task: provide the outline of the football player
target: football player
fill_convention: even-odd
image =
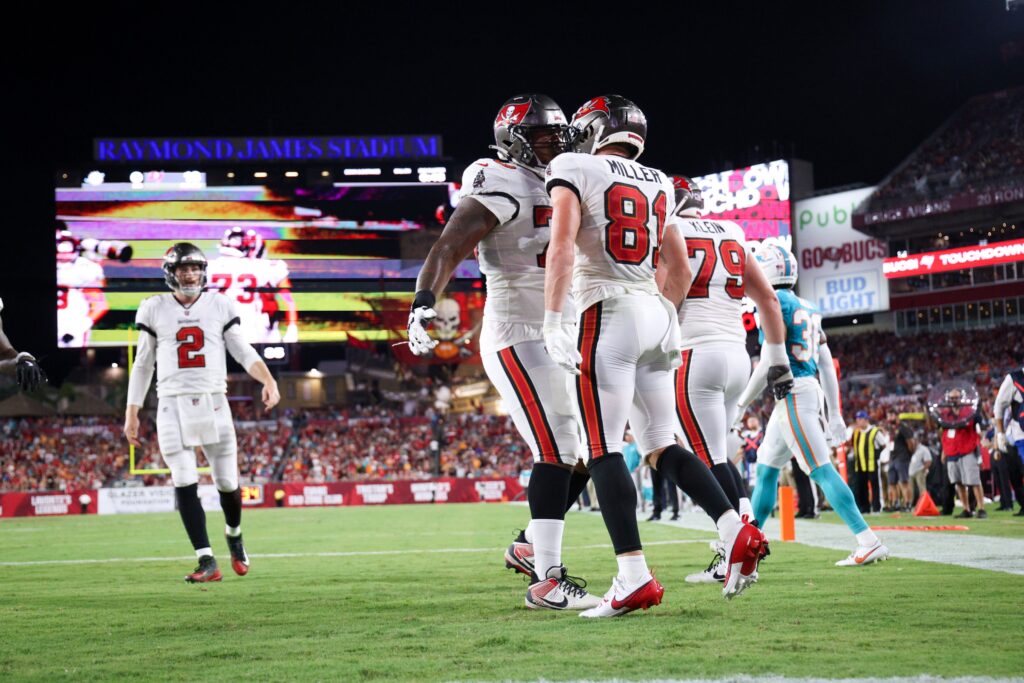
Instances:
[[[725,593],[730,596],[742,591],[756,567],[763,539],[761,532],[740,519],[708,468],[692,454],[675,443],[672,372],[679,364],[681,339],[675,311],[687,292],[690,276],[684,241],[676,228],[665,230],[666,221],[673,211],[674,191],[669,176],[635,161],[643,152],[647,130],[646,117],[635,104],[616,94],[591,99],[576,112],[569,126],[569,139],[574,151],[557,156],[546,168],[546,186],[552,198],[553,213],[545,279],[544,345],[553,359],[575,378],[575,396],[589,469],[617,558],[618,574],[599,605],[580,614],[585,617],[611,617],[659,604],[665,591],[647,568],[637,527],[636,492],[622,454],[624,432],[628,419],[641,453],[671,481],[682,488],[717,521],[731,563]],[[579,314],[579,333],[575,343],[563,325],[570,288]]]
[[[857,538],[857,548],[846,559],[836,562],[837,566],[860,566],[886,559],[889,552],[870,528],[859,511],[851,491],[831,464],[829,447],[845,443],[846,426],[839,410],[839,384],[831,353],[821,326],[821,315],[813,304],[797,296],[793,290],[797,280],[797,263],[792,253],[782,245],[767,243],[757,252],[756,261],[777,293],[786,330],[786,351],[795,380],[792,391],[782,400],[777,401],[766,427],[763,441],[757,452],[757,481],[753,498],[754,515],[762,526],[773,511],[780,469],[794,456],[799,465],[822,490],[833,508]],[[747,406],[762,392],[766,384],[766,362],[758,364],[739,399],[737,414],[741,420]]]
[[[266,258],[266,243],[257,231],[236,226],[225,230],[219,249],[220,255],[208,264],[209,279],[213,287],[237,302],[243,335],[253,343],[293,343],[298,341],[298,313],[291,291],[288,267],[284,260]],[[278,328],[279,306],[278,295],[285,306],[286,333],[282,336]]]
[[[791,373],[783,345],[785,330],[777,297],[755,260],[749,257],[743,229],[734,222],[702,219],[700,213],[704,204],[700,189],[688,177],[673,178],[675,188],[676,210],[672,220],[685,239],[693,280],[679,313],[682,336],[682,364],[675,374],[676,432],[696,455],[709,467],[733,506],[743,516],[753,519],[750,501],[738,470],[729,461],[730,454],[738,451],[738,443],[730,451],[728,435],[734,422],[737,401],[750,376],[750,360],[746,350],[746,333],[742,321],[742,300],[746,294],[757,304],[766,340],[761,354],[772,370],[773,385],[781,398],[792,386]],[[719,544],[709,569],[686,577],[687,582],[723,582],[725,578],[725,559]]]
[[[201,447],[211,468],[226,521],[226,537],[234,571],[241,576],[249,571],[249,560],[243,545],[240,525],[242,505],[238,479],[237,442],[226,394],[226,350],[255,379],[263,385],[262,399],[268,411],[280,401],[277,385],[265,363],[243,337],[237,307],[232,299],[205,292],[207,259],[193,243],[177,243],[166,252],[163,264],[165,281],[172,291],[144,299],[137,310],[136,325],[140,333],[136,359],[130,376],[124,430],[128,442],[139,447],[139,418],[156,364],[158,401],[157,428],[160,451],[171,475],[180,516],[199,560],[198,567],[184,578],[189,583],[220,581],[222,577],[210,546],[203,509],[198,494],[198,477],[195,447]]]
[[[3,329],[2,320],[0,320],[0,374],[14,375],[17,383],[23,391],[32,391],[47,381],[46,375],[32,354],[25,352],[18,352],[12,345],[6,336]],[[0,298],[0,312],[3,312],[3,302]]]
[[[551,205],[542,180],[545,166],[564,149],[566,118],[556,102],[539,93],[515,96],[503,104],[493,124],[497,159],[482,158],[469,166],[463,174],[460,202],[435,245],[431,249],[419,275],[408,326],[410,350],[418,356],[427,353],[438,343],[425,332],[425,325],[436,317],[435,304],[458,264],[477,248],[480,268],[487,277],[487,291],[480,347],[484,370],[500,394],[520,434],[530,447],[535,463],[527,490],[532,521],[505,553],[505,565],[532,578],[525,600],[527,607],[581,610],[594,606],[599,600],[585,591],[585,583],[569,578],[560,557],[565,515],[590,478],[579,462],[579,435],[570,400],[568,379],[562,369],[544,352],[544,266],[550,227]],[[571,336],[574,330],[571,302],[564,294],[562,305],[569,308],[564,334]]]
[[[57,270],[57,323],[58,343],[59,347],[81,347],[87,344],[92,327],[110,308],[104,295],[105,279],[103,268],[99,263],[87,257],[83,249],[82,241],[71,232],[62,221],[58,221],[56,232]]]

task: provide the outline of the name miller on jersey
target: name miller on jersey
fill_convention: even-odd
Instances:
[[[625,164],[610,158],[606,160],[609,166],[609,170],[613,173],[630,179],[655,183],[662,183],[662,177],[657,170],[647,168],[641,165]]]

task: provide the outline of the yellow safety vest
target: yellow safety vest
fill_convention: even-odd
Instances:
[[[876,454],[875,439],[878,432],[878,427],[872,427],[865,431],[855,430],[853,436],[853,443],[855,455],[855,472],[872,472],[876,471]]]

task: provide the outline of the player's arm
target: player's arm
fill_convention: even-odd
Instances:
[[[572,374],[580,374],[576,366],[583,360],[572,340],[562,327],[562,309],[570,290],[575,256],[575,243],[581,220],[581,205],[576,191],[560,184],[550,188],[553,212],[551,222],[551,232],[545,267],[545,311],[543,327],[546,350],[555,362]]]
[[[32,354],[25,352],[19,353],[13,346],[5,334],[0,320],[0,374],[15,375],[17,382],[24,391],[31,391],[47,381],[46,375]]]
[[[278,293],[285,308],[285,314],[286,332],[283,338],[284,343],[294,343],[298,341],[298,313],[297,306],[291,291],[292,286],[289,278],[286,275],[278,284]]]
[[[124,434],[129,443],[135,446],[141,446],[138,436],[139,428],[139,412],[144,405],[155,368],[156,350],[157,345],[155,333],[144,323],[137,323],[140,333],[134,361],[129,379],[125,417]]]
[[[497,216],[479,201],[468,195],[460,201],[437,241],[432,247],[417,278],[415,298],[411,307],[408,328],[410,350],[416,355],[427,353],[438,343],[426,333],[425,327],[436,315],[433,309],[437,298],[444,290],[457,266],[470,255],[479,242],[491,232],[499,222]]]
[[[1001,450],[1006,450],[1005,433],[1005,426],[1003,417],[1010,406],[1012,402],[1013,394],[1015,389],[1013,383],[1012,377],[1008,374],[1004,379],[998,391],[993,408],[993,418],[997,442],[997,447]]]
[[[765,338],[761,356],[762,362],[767,363],[767,382],[777,399],[784,398],[793,387],[793,377],[784,345],[786,330],[778,297],[754,258],[748,256],[745,262],[744,273],[746,293],[756,304]]]
[[[827,343],[822,343],[819,349],[818,362],[819,379],[823,390],[828,416],[828,431],[829,441],[832,446],[837,447],[846,441],[846,426],[840,411],[840,387],[832,355]]]
[[[247,373],[262,385],[262,399],[268,412],[280,401],[280,396],[277,383],[266,365],[257,352],[244,338],[235,317],[229,324],[224,333],[225,346],[233,358],[245,369]]]
[[[660,292],[674,304],[677,309],[685,300],[692,282],[692,271],[686,248],[685,238],[675,223],[668,225],[663,234],[663,242],[659,247],[659,266],[656,271],[656,281]]]

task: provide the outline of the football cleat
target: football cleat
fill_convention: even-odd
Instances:
[[[692,584],[711,583],[724,583],[726,570],[722,543],[718,541],[710,543],[711,549],[715,554],[708,566],[704,571],[691,574],[685,577],[685,581]]]
[[[236,574],[240,576],[244,576],[248,573],[250,564],[249,559],[243,545],[241,533],[237,537],[226,535],[227,544],[230,550],[232,567]]]
[[[663,586],[652,575],[649,571],[641,581],[630,585],[620,576],[614,577],[610,588],[598,605],[580,613],[580,617],[591,618],[616,617],[638,609],[647,609],[661,603],[664,592]]]
[[[759,562],[766,554],[766,540],[762,532],[755,526],[746,522],[742,522],[734,537],[725,542],[723,555],[727,558],[723,591],[723,596],[730,599],[739,595],[750,585],[757,581],[757,570]]]
[[[223,580],[216,561],[212,555],[205,555],[199,558],[198,567],[184,578],[187,583],[201,583],[219,581]]]
[[[889,549],[879,541],[875,545],[868,547],[859,547],[845,559],[836,562],[836,566],[860,566],[887,559],[889,555]]]
[[[589,593],[585,590],[586,582],[576,577],[568,576],[564,565],[549,569],[547,578],[533,582],[526,592],[525,602],[526,606],[533,609],[572,610],[586,610],[597,606],[601,602],[600,598]]]
[[[529,577],[533,578],[534,566],[534,553],[532,543],[523,542],[516,540],[507,549],[504,556],[506,568],[512,569]]]

